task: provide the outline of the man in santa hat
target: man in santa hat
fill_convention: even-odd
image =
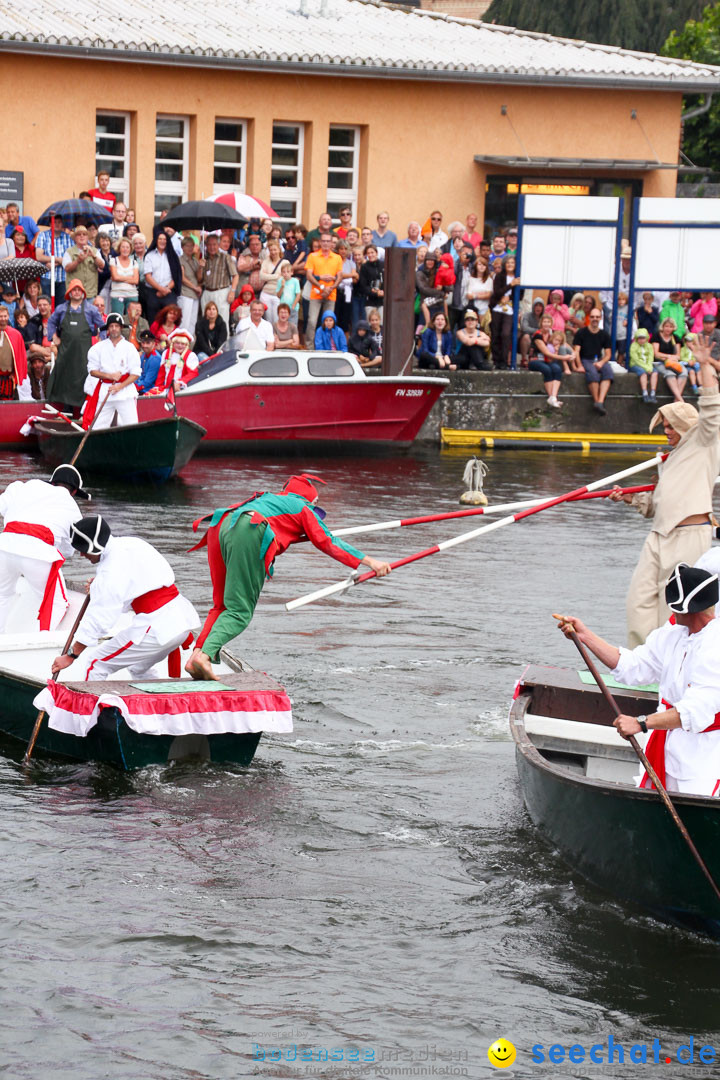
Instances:
[[[113,672],[127,668],[133,677],[164,674],[151,669],[167,658],[170,677],[180,677],[180,649],[190,647],[193,632],[200,624],[193,605],[177,590],[173,568],[154,547],[140,538],[128,536],[114,537],[109,525],[100,515],[84,518],[72,525],[70,539],[72,547],[95,566],[95,576],[90,587],[90,601],[68,652],[54,660],[51,671],[56,675],[82,656],[80,679],[105,680]],[[112,635],[120,615],[133,611],[131,624]]]
[[[70,465],[62,465],[55,469],[49,482],[39,479],[12,482],[0,496],[0,514],[4,520],[4,529],[0,537],[0,633],[4,632],[9,614],[14,602],[19,578],[24,578],[30,594],[29,603],[33,629],[45,630],[54,629],[61,620],[68,606],[60,570],[65,560],[74,554],[70,541],[71,526],[82,517],[75,500],[91,498],[82,486],[82,479],[77,469]]]
[[[199,367],[199,360],[197,356],[192,350],[193,336],[191,332],[181,327],[177,327],[168,336],[167,348],[163,351],[160,365],[154,387],[154,392],[162,392],[174,387],[176,391],[182,389],[197,375]]]
[[[0,400],[11,400],[17,397],[17,389],[24,381],[27,376],[27,361],[25,343],[20,333],[9,325],[9,310],[4,305],[0,305]]]
[[[715,618],[715,607],[718,601],[718,575],[680,562],[673,570],[665,585],[665,601],[675,618],[652,632],[645,643],[631,650],[609,644],[573,616],[558,616],[560,629],[569,637],[573,631],[622,684],[636,686],[658,682],[661,707],[654,713],[637,717],[621,714],[613,723],[622,737],[652,732],[644,752],[667,791],[712,796],[720,796],[720,665],[716,662],[720,651],[720,620]],[[638,779],[638,787],[652,787],[648,776],[643,769]]]
[[[202,524],[207,524],[207,532],[193,550],[206,545],[213,588],[213,604],[185,669],[196,679],[215,679],[211,664],[217,662],[221,648],[245,630],[251,620],[266,578],[273,575],[275,559],[292,543],[307,540],[331,557],[353,569],[364,563],[380,577],[390,572],[390,565],[367,555],[332,535],[323,522],[325,514],[317,505],[318,492],[314,482],[325,483],[309,473],[289,478],[281,493],[258,492],[245,502],[228,508],[219,509],[194,523],[195,531]]]

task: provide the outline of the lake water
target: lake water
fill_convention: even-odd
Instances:
[[[544,844],[522,807],[506,716],[513,686],[528,660],[578,667],[573,647],[556,630],[551,611],[576,612],[610,640],[624,640],[624,594],[648,524],[628,508],[601,501],[557,508],[290,615],[283,602],[345,576],[345,568],[309,548],[293,549],[280,559],[251,625],[233,650],[286,685],[294,703],[293,735],[263,739],[250,769],[216,765],[151,769],[127,776],[100,767],[38,762],[29,775],[9,756],[0,756],[0,841],[4,910],[0,931],[4,1076],[34,1080],[234,1080],[247,1077],[497,1076],[486,1050],[498,1036],[513,1041],[519,1057],[507,1076],[635,1077],[639,1066],[627,1063],[628,1047],[657,1039],[674,1055],[680,1043],[720,1045],[718,945],[664,925],[595,891]],[[204,614],[211,596],[204,552],[187,555],[194,517],[263,489],[278,489],[289,473],[304,467],[328,480],[321,499],[330,527],[457,509],[465,457],[418,451],[410,456],[291,459],[196,458],[180,480],[159,491],[93,485],[93,511],[104,513],[117,533],[136,533],[155,543],[174,565],[180,587]],[[642,459],[627,456],[490,452],[486,490],[494,502],[561,493]],[[396,559],[475,526],[457,521],[373,535],[357,542],[372,554]],[[604,1044],[610,1035],[626,1049],[623,1065],[532,1064],[531,1046]],[[32,457],[5,454],[4,483],[43,471]],[[671,1080],[681,1071],[676,1062],[659,1073]],[[68,577],[82,580],[85,571],[71,563]]]

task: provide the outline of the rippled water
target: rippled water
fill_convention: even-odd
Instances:
[[[0,757],[0,848],[5,912],[0,927],[4,1075],[14,1078],[161,1080],[291,1077],[491,1076],[487,1046],[502,1035],[518,1047],[514,1076],[636,1076],[639,1066],[531,1065],[530,1048],[537,1043],[590,1044],[613,1038],[626,1046],[659,1038],[672,1052],[690,1036],[720,1048],[718,945],[657,923],[592,889],[545,846],[522,808],[506,716],[514,681],[528,660],[577,666],[571,647],[556,631],[549,613],[559,609],[580,613],[610,639],[624,637],[624,594],[647,524],[626,508],[590,502],[548,512],[289,616],[283,602],[345,575],[343,569],[313,550],[295,549],[282,557],[251,626],[234,650],[284,682],[294,702],[294,734],[264,739],[249,769],[214,765],[150,769],[126,777],[104,768],[41,763],[27,776],[11,758]],[[134,531],[155,542],[174,564],[181,587],[204,613],[210,597],[204,554],[185,555],[195,516],[281,482],[298,462],[228,457],[193,461],[181,480],[159,492],[96,486],[94,505],[120,533]],[[302,460],[329,481],[323,499],[330,526],[456,509],[465,457],[419,452],[410,457]],[[491,453],[487,488],[493,502],[554,493],[613,472],[636,459],[607,455]],[[473,527],[456,522],[375,535],[360,543],[371,553],[396,558]],[[30,457],[5,455],[5,480],[30,477],[40,466]],[[338,1048],[344,1061],[300,1062],[301,1048]],[[271,1061],[272,1047],[284,1047],[283,1062]],[[347,1062],[352,1046],[367,1063]],[[678,1064],[660,1073],[673,1080]]]

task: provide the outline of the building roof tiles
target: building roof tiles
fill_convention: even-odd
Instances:
[[[111,14],[92,0],[74,0],[71,9],[57,0],[26,0],[20,5],[0,0],[0,50],[69,52],[78,49],[98,49],[103,55],[122,54],[124,59],[152,60],[168,57],[215,60],[238,67],[279,66],[311,73],[319,68],[343,74],[398,75],[479,81],[524,81],[616,86],[639,85],[683,91],[720,89],[720,67],[529,32],[371,0],[276,0],[271,6],[252,0],[225,0],[224,4],[209,5],[200,0],[128,0]]]

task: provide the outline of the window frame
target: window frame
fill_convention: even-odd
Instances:
[[[274,120],[273,125],[273,133],[271,141],[271,174],[270,203],[274,208],[276,203],[291,202],[295,204],[295,216],[280,215],[275,219],[281,224],[294,225],[302,220],[305,126],[305,122]],[[291,145],[298,150],[298,161],[297,166],[274,166],[272,160],[274,149],[286,149]],[[295,187],[288,187],[276,186],[272,184],[272,172],[274,167],[278,169],[291,169],[297,172],[297,183]],[[298,140],[297,144],[276,143],[274,139],[274,132],[276,127],[293,127],[298,129]]]
[[[116,197],[118,201],[123,201],[127,206],[130,192],[130,138],[131,114],[124,111],[96,108],[95,113],[96,122],[95,129],[95,187],[97,187],[97,179],[99,162],[116,161],[123,161],[123,178],[121,184],[117,182],[118,178],[111,176],[110,180],[109,189]],[[98,120],[99,116],[120,118],[124,119],[124,150],[123,155],[99,155],[97,151],[98,141],[101,137],[120,140],[120,136],[113,134],[105,134],[101,135],[98,131]],[[102,165],[99,171],[103,171]]]
[[[295,378],[299,376],[300,372],[300,366],[296,357],[285,353],[279,352],[277,353],[268,353],[264,356],[258,358],[249,365],[248,370],[249,377],[260,379],[266,378],[270,379],[289,378]],[[261,364],[274,359],[287,359],[292,361],[295,365],[295,372],[291,374],[272,374],[263,373],[255,374],[253,369]]]
[[[354,223],[357,219],[357,210],[359,194],[359,160],[361,140],[361,130],[359,125],[331,124],[329,131],[327,172],[326,205],[329,211],[331,206],[351,205],[352,211],[352,219]],[[331,133],[335,130],[352,131],[354,137],[352,146],[353,158],[353,167],[330,167],[330,155],[333,150],[350,150],[348,146],[333,145]],[[332,188],[329,182],[330,172],[351,174],[352,178],[352,188]],[[333,215],[333,223],[338,224],[340,218]]]
[[[162,211],[157,209],[156,201],[158,196],[176,196],[176,202],[180,203],[187,200],[189,185],[189,139],[190,117],[186,115],[156,113],[156,119],[154,167],[160,164],[178,165],[177,160],[157,157],[157,141],[167,141],[180,143],[182,147],[182,157],[183,181],[154,180],[154,220],[159,220]],[[181,121],[183,125],[183,135],[181,139],[171,136],[162,137],[158,135],[158,121],[165,120]]]
[[[349,370],[344,373],[330,373],[316,374],[312,369],[312,365],[314,360],[326,361],[334,354],[325,352],[315,353],[307,357],[307,365],[308,373],[311,377],[321,379],[341,379],[352,378],[356,375],[356,371],[351,362],[345,355],[336,358],[341,359],[347,366]]]
[[[229,192],[245,193],[246,189],[247,161],[248,135],[248,121],[244,119],[221,116],[217,116],[214,123],[215,125],[213,145],[213,193],[218,194]],[[216,146],[237,146],[241,146],[241,160],[239,165],[234,165],[230,163],[215,160],[216,156],[215,152]],[[228,123],[240,125],[242,132],[241,142],[228,140],[219,140],[216,136],[217,127],[218,123]],[[230,168],[238,170],[240,175],[239,183],[231,184],[220,182],[215,182],[214,173],[216,168]]]

